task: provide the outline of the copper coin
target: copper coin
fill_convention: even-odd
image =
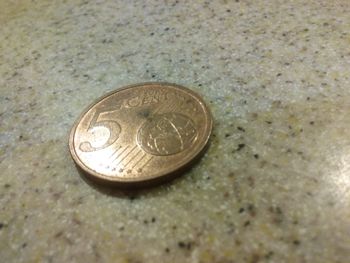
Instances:
[[[87,108],[77,120],[70,133],[69,146],[70,152],[75,162],[85,173],[89,178],[98,182],[123,186],[129,186],[146,185],[150,183],[162,181],[171,177],[193,162],[205,149],[212,129],[212,118],[209,110],[202,98],[192,91],[184,87],[168,83],[143,83],[118,89],[100,98]]]

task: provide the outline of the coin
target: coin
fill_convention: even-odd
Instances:
[[[203,152],[208,142],[212,128],[212,116],[203,99],[196,93],[184,87],[168,83],[142,83],[118,89],[98,99],[85,110],[75,123],[71,131],[69,141],[69,149],[75,163],[83,170],[85,175],[96,182],[112,185],[131,187],[138,186],[144,186],[163,181],[173,177],[192,163]]]

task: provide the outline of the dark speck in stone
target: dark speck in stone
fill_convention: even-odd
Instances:
[[[230,134],[225,134],[225,136],[226,138],[230,136]]]
[[[4,227],[6,226],[2,223],[0,223],[0,230]]]
[[[170,249],[169,248],[165,248],[165,252],[168,253],[170,252]]]
[[[4,188],[8,188],[12,186],[10,184],[6,184],[5,183]]]
[[[238,151],[239,151],[245,147],[245,144],[241,143],[243,144],[239,144],[237,150]]]
[[[54,236],[55,238],[59,238],[60,237],[64,234],[63,231],[61,231],[57,232]]]
[[[22,248],[25,248],[27,245],[27,243],[23,243],[22,246]]]
[[[272,121],[265,121],[266,123],[270,125],[271,123],[272,125]]]
[[[300,241],[299,240],[295,240],[294,239],[293,244],[297,246],[300,245]]]
[[[182,241],[180,241],[179,243],[178,241],[178,245],[180,248],[184,248],[186,244]]]
[[[150,35],[153,36],[154,34],[154,32],[151,32]]]
[[[270,208],[269,206],[269,213],[270,211],[273,215],[272,219],[273,223],[277,224],[281,224],[283,221],[283,213],[280,207],[275,207],[271,206]]]
[[[171,28],[167,27],[163,30],[167,31]]]
[[[152,217],[151,221],[153,224],[156,220],[156,218],[154,217]]]
[[[282,76],[282,73],[279,73],[275,76],[279,77]]]
[[[273,251],[269,251],[265,256],[266,259],[269,259],[273,256],[274,252]]]
[[[236,128],[240,131],[245,132],[245,129],[239,126]]]
[[[249,212],[249,214],[253,217],[257,216],[256,215],[256,210],[254,205],[253,204],[249,204],[247,208]]]
[[[250,221],[248,220],[249,221],[245,221],[244,226],[245,227],[249,226],[250,225]]]
[[[227,9],[226,12],[228,12],[228,13],[232,11],[229,9]]]
[[[152,74],[152,78],[155,78],[157,76],[154,74]]]
[[[240,208],[239,211],[239,213],[243,213],[245,209],[244,208]]]
[[[254,154],[254,158],[257,159],[259,159],[259,155],[258,154]]]
[[[180,241],[179,240],[178,245],[180,248],[190,250],[192,247],[192,242],[186,242]]]
[[[314,121],[310,121],[310,125],[314,125]]]

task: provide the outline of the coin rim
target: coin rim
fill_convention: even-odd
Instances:
[[[183,169],[193,161],[200,155],[207,145],[212,131],[213,122],[213,118],[210,110],[200,95],[186,87],[177,84],[166,82],[144,82],[142,83],[128,85],[109,92],[93,101],[92,103],[85,108],[76,120],[73,125],[70,132],[68,144],[71,156],[77,165],[92,179],[102,183],[126,185],[131,185],[141,183],[145,183],[159,179],[160,180],[164,177],[168,177],[180,170]],[[204,139],[200,147],[188,157],[177,166],[164,172],[159,172],[147,177],[123,178],[104,175],[93,170],[86,166],[79,157],[74,146],[74,135],[79,124],[88,111],[98,103],[115,93],[125,90],[143,86],[147,86],[145,85],[170,86],[185,91],[195,98],[201,105],[204,110],[206,122],[205,130],[203,134]]]

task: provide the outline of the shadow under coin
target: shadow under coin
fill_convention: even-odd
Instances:
[[[101,193],[112,197],[123,198],[132,200],[141,197],[152,197],[162,195],[176,188],[175,185],[180,183],[181,181],[185,179],[186,173],[188,173],[192,170],[199,165],[201,159],[210,146],[212,140],[209,140],[207,144],[204,148],[191,162],[172,173],[166,174],[160,177],[150,180],[143,181],[134,183],[135,182],[126,184],[124,183],[115,184],[111,185],[111,184],[100,179],[94,177],[86,172],[76,165],[76,166],[81,178],[90,186],[96,190]]]

